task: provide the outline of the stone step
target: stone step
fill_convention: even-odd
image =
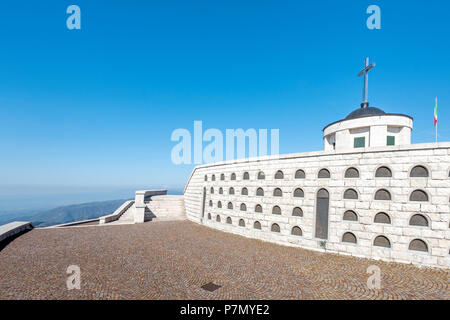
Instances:
[[[184,200],[155,200],[151,201],[148,201],[147,204],[150,203],[173,203],[177,204],[184,203]]]
[[[146,205],[148,206],[146,207],[151,208],[184,208],[184,205],[179,204],[181,205],[167,204],[154,204],[150,203]]]
[[[134,222],[134,217],[130,217],[130,218],[119,219],[118,221],[129,222]]]
[[[184,201],[182,200],[178,201],[180,200],[160,200],[156,201],[150,201],[145,204],[174,204],[179,205],[184,204]]]
[[[152,200],[154,201],[149,201],[146,203],[158,203],[162,202],[171,203],[184,203],[184,200]]]
[[[157,217],[152,219],[152,221],[167,221],[179,220],[183,220],[187,219],[183,216],[176,216],[174,217]]]
[[[184,202],[184,195],[158,195],[156,196],[152,196],[149,201],[145,203],[149,211],[145,212],[144,217],[145,221],[164,220],[180,220],[185,219],[186,213]],[[125,223],[126,222],[134,223],[135,215],[135,205],[132,205],[127,211],[123,213],[119,220]]]
[[[173,203],[167,204],[157,204],[149,203],[148,205],[147,203],[147,208],[168,208],[172,209],[180,208],[184,208],[184,205],[181,204],[177,205],[171,204]]]
[[[184,215],[185,213],[185,211],[152,211],[148,213],[151,214],[153,214],[157,216],[167,216]]]
[[[151,206],[146,207],[151,210],[173,210],[175,211],[180,210],[184,210],[186,209],[182,206],[159,206],[157,207]]]
[[[180,205],[177,206],[173,205],[154,205],[150,204],[146,206],[151,209],[153,209],[151,208],[158,209],[162,208],[171,209],[184,208],[184,206]]]
[[[157,201],[150,201],[145,204],[150,205],[183,205],[184,203],[184,201],[180,201],[178,200],[174,201],[170,200],[159,200]]]
[[[128,210],[124,212],[119,219],[119,221],[124,222],[134,222],[134,208],[135,210],[134,203],[132,206],[127,209]]]
[[[151,197],[151,201],[166,201],[164,200],[173,201],[184,201],[184,196],[182,195],[160,195],[156,196],[153,196]]]
[[[147,206],[148,209],[153,210],[183,210],[185,209],[184,206]]]

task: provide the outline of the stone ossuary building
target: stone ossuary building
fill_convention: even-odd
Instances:
[[[422,265],[448,268],[450,264],[450,205],[450,143],[411,144],[412,118],[406,115],[386,113],[363,102],[362,106],[348,115],[345,119],[330,124],[323,129],[324,151],[293,154],[229,161],[199,166],[194,169],[185,188],[184,200],[187,218],[195,222],[224,231],[281,244],[317,250],[377,259]]]
[[[364,76],[364,95],[361,107],[352,112],[345,118],[327,125],[323,130],[324,151],[271,156],[214,163],[196,167],[189,178],[182,196],[167,195],[165,190],[149,190],[137,191],[135,200],[127,201],[112,214],[101,218],[99,223],[138,223],[155,218],[162,220],[186,219],[220,230],[267,241],[309,249],[383,260],[446,268],[450,265],[450,143],[411,144],[411,134],[414,120],[408,115],[386,113],[379,108],[369,107],[367,100],[367,73],[375,64],[369,65],[366,58],[366,66],[360,74]]]

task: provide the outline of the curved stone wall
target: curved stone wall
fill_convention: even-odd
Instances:
[[[381,147],[387,145],[387,136],[393,136],[395,140],[395,145],[411,145],[411,133],[413,125],[413,120],[409,116],[390,114],[380,116],[373,116],[362,118],[338,121],[327,126],[323,131],[324,143],[324,150],[333,150],[354,149],[354,137],[364,137],[366,142],[366,147]]]
[[[232,161],[200,166],[194,169],[185,189],[185,206],[188,219],[221,230],[245,236],[292,246],[384,260],[448,268],[450,264],[450,209],[449,205],[450,191],[450,143],[373,148],[363,152],[347,151],[338,153],[329,151],[305,153]],[[321,214],[328,204],[328,219]]]

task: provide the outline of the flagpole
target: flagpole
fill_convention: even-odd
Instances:
[[[437,124],[436,122],[435,131],[435,141],[437,145]]]
[[[435,141],[437,145],[438,140],[437,139],[437,128],[438,124],[436,120],[435,131]],[[435,103],[435,115],[437,119],[437,98],[436,96]]]

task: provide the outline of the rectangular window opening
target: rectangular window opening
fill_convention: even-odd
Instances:
[[[387,146],[394,146],[395,144],[395,136],[387,136]]]
[[[365,137],[356,137],[358,138],[354,138],[354,148],[365,148]]]

